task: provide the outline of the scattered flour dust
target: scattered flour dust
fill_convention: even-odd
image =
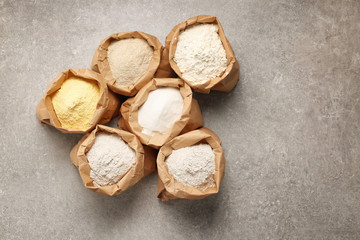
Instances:
[[[179,89],[171,87],[162,87],[157,89],[150,92],[147,99],[143,105],[139,108],[138,115],[138,122],[142,128],[142,133],[152,136],[156,134],[163,134],[167,133],[174,123],[181,118],[183,107],[184,101]]]
[[[213,150],[209,144],[200,144],[174,150],[170,156],[169,155],[165,161],[168,167],[169,173],[173,176],[175,180],[181,183],[186,186],[192,186],[197,188],[203,191],[204,190],[210,187],[215,187],[214,175],[215,173],[215,155]]]
[[[122,39],[117,41],[112,41],[108,48],[108,59],[110,67],[112,74],[115,79],[115,85],[120,86],[128,86],[133,84],[146,72],[148,68],[153,55],[153,48],[148,44],[146,40],[137,38],[130,38],[126,39]]]
[[[134,150],[119,136],[115,134],[111,134],[100,132],[96,134],[95,142],[87,153],[86,155],[90,166],[91,167],[90,176],[93,180],[93,184],[98,187],[101,186],[111,185],[115,184],[128,172],[130,168],[134,166],[136,162],[136,155]]]
[[[179,34],[178,41],[174,57],[174,60],[179,68],[184,78],[194,84],[201,84],[222,74],[225,70],[227,66],[227,62],[226,53],[218,33],[218,26],[214,24],[198,24],[187,28]]]

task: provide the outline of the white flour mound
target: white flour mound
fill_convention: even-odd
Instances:
[[[135,152],[120,136],[113,134],[109,134],[101,132],[96,135],[95,141],[90,150],[86,154],[90,167],[91,167],[90,176],[93,180],[93,184],[98,187],[101,186],[111,185],[115,184],[128,172],[130,168],[134,166],[136,162],[136,156]]]
[[[143,105],[139,108],[138,115],[138,122],[142,128],[142,133],[152,136],[156,134],[162,134],[167,133],[174,123],[181,118],[183,107],[184,101],[179,89],[171,87],[162,87],[150,92],[147,99]]]
[[[114,85],[121,86],[126,86],[134,84],[147,70],[149,66],[151,59],[153,55],[153,49],[144,39],[134,38],[130,38],[128,39],[124,39],[112,42],[108,48],[108,59],[110,67],[112,74],[116,81]]]
[[[226,53],[218,33],[218,26],[214,24],[198,24],[187,28],[179,34],[178,41],[174,57],[173,58],[180,70],[184,78],[194,84],[201,84],[222,74],[225,70],[227,66],[227,62]]]
[[[166,165],[167,163],[169,173],[173,176],[175,180],[181,183],[186,186],[192,186],[197,188],[203,191],[204,190],[210,187],[215,187],[214,175],[215,173],[215,156],[214,152],[209,144],[199,144],[172,151],[172,155],[169,155],[165,161]]]

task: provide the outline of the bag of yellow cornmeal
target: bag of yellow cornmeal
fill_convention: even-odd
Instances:
[[[100,96],[100,89],[96,82],[90,81],[86,81],[79,78],[73,77],[64,81],[59,90],[55,92],[52,96],[52,101],[55,112],[63,128],[67,128],[85,130],[89,125],[91,121],[96,110],[96,106]]]
[[[108,89],[102,76],[96,72],[86,69],[69,69],[58,75],[50,84],[45,95],[41,100],[37,108],[37,116],[42,123],[52,125],[62,132],[79,133],[85,133],[90,131],[98,124],[104,124],[111,120],[114,114],[116,114],[120,104],[119,100]]]

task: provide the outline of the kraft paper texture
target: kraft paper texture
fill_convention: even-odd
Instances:
[[[156,37],[146,33],[137,31],[130,32],[123,32],[114,34],[108,37],[101,42],[97,49],[95,53],[91,64],[91,68],[96,71],[102,74],[108,86],[113,92],[127,96],[133,96],[147,83],[153,78],[159,66],[161,58],[163,45],[160,42]],[[151,47],[153,48],[154,52],[153,56],[150,62],[148,70],[143,74],[141,78],[136,81],[135,84],[128,86],[119,86],[115,85],[115,80],[111,72],[110,66],[108,60],[107,51],[111,41],[123,39],[127,39],[128,38],[140,38],[146,40]]]
[[[221,146],[221,141],[215,133],[206,128],[201,128],[176,137],[160,148],[157,158],[158,178],[158,197],[162,201],[169,201],[177,198],[190,199],[200,199],[218,193],[221,181],[224,175],[225,165],[225,159],[222,147]],[[166,158],[175,150],[194,145],[199,143],[207,143],[213,148],[215,155],[215,162],[216,170],[214,176],[216,187],[207,188],[207,189],[203,191],[191,186],[185,186],[181,183],[176,181],[173,176],[169,174],[167,166],[165,162]]]
[[[36,112],[37,116],[41,123],[51,125],[62,132],[69,133],[86,133],[90,131],[95,128],[96,124],[104,124],[110,121],[112,117],[118,113],[120,102],[116,96],[112,92],[108,90],[105,81],[101,75],[93,71],[86,69],[68,69],[59,74],[49,85],[44,96],[40,101],[37,107]],[[94,116],[89,126],[86,130],[72,129],[62,128],[54,110],[51,99],[51,95],[59,89],[65,80],[72,77],[78,77],[84,79],[84,80],[95,81],[97,82],[100,89],[100,96]]]
[[[170,40],[171,40],[168,35],[165,41],[165,47],[162,47],[162,51],[161,60],[158,68],[156,72],[154,77],[157,78],[177,78],[177,77],[176,73],[172,69],[170,65],[169,58],[169,52]]]
[[[178,78],[155,78],[142,88],[135,97],[129,99],[123,103],[120,109],[121,117],[119,114],[118,124],[119,128],[128,130],[138,136],[141,142],[145,145],[158,149],[167,142],[178,135],[182,132],[193,130],[202,126],[203,124],[203,120],[200,108],[198,102],[193,98],[193,94],[190,87],[182,80]],[[144,104],[147,99],[149,92],[161,87],[170,87],[179,88],[181,94],[184,100],[183,111],[180,120],[176,121],[168,132],[164,134],[158,134],[151,136],[142,133],[142,128],[138,122],[138,109]]]
[[[223,29],[217,17],[213,16],[200,15],[189,19],[175,26],[172,30],[168,35],[165,42],[165,48],[161,65],[161,72],[159,73],[160,77],[161,77],[167,74],[171,76],[173,69],[177,75],[184,80],[190,85],[193,90],[197,92],[208,93],[212,90],[214,90],[226,92],[230,92],[235,86],[239,80],[239,65],[232,48],[224,33]],[[213,79],[211,79],[206,82],[202,84],[194,84],[182,77],[182,73],[174,60],[173,60],[176,49],[179,34],[189,26],[201,23],[217,24],[219,28],[218,33],[225,49],[228,62],[228,66],[222,75]]]
[[[97,193],[110,196],[118,195],[134,185],[145,176],[149,175],[151,173],[155,172],[156,151],[148,147],[144,148],[138,139],[134,134],[122,130],[109,127],[102,125],[97,125],[96,129],[84,136],[72,150],[70,154],[70,157],[74,165],[78,168],[80,175],[85,187]],[[91,169],[87,159],[86,154],[91,148],[98,132],[104,132],[118,135],[136,152],[136,164],[121,178],[117,184],[106,186],[96,187],[93,185],[93,181],[90,177],[90,171]]]

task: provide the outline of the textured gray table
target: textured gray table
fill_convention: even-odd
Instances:
[[[54,1],[0,1],[1,77],[0,99],[3,106],[0,110],[1,150],[0,173],[0,239],[217,239],[360,239],[360,5],[360,1],[266,1],[175,1],[171,3],[157,0],[150,3],[143,1]],[[241,65],[241,81],[230,94],[215,92],[209,95],[196,94],[203,112],[206,126],[214,130],[222,139],[227,161],[225,177],[219,194],[199,201],[179,200],[163,204],[156,198],[157,178],[154,174],[144,179],[128,191],[117,197],[105,197],[92,192],[83,186],[77,171],[69,159],[69,152],[82,135],[63,134],[48,126],[41,126],[35,117],[35,108],[50,81],[65,68],[88,68],[96,48],[102,39],[115,32],[139,30],[155,35],[163,42],[173,26],[186,19],[201,14],[218,16]]]

